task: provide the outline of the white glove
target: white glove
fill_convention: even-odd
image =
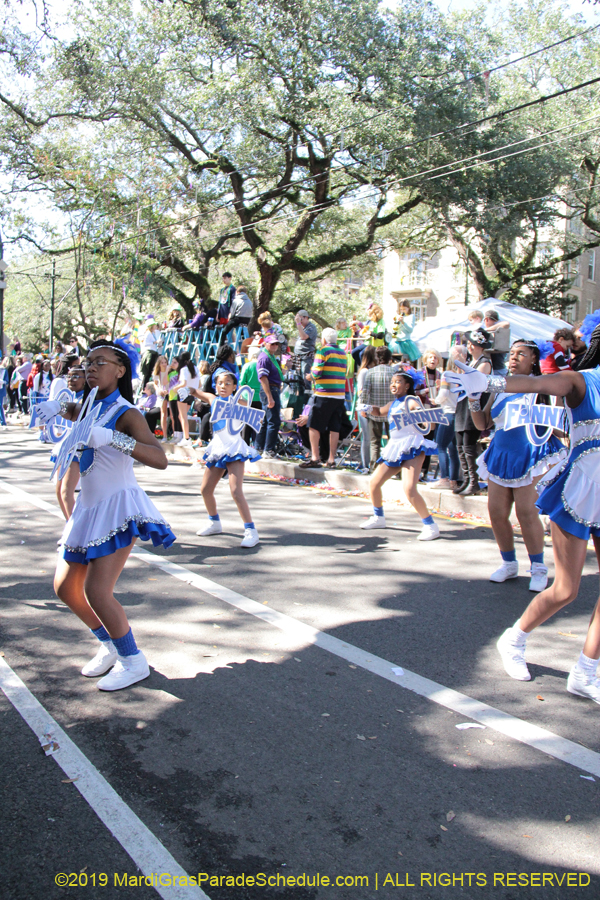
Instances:
[[[98,449],[111,443],[114,435],[114,430],[99,426],[95,426],[91,429],[91,433],[86,446],[93,449]]]
[[[448,384],[450,391],[459,394],[459,399],[463,399],[466,396],[472,399],[478,399],[488,386],[488,376],[478,370],[468,366],[457,360],[454,362],[458,368],[462,369],[464,374],[450,372],[446,372],[444,377]]]
[[[183,387],[178,390],[178,399],[182,402],[186,400],[190,395],[190,394],[189,390],[185,387]]]
[[[59,401],[55,400],[51,400],[49,401],[43,401],[35,406],[35,411],[37,418],[39,424],[48,424],[61,412],[61,405]]]

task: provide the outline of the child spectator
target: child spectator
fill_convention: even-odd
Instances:
[[[555,351],[546,356],[541,362],[540,366],[542,374],[552,374],[562,371],[571,369],[569,358],[569,351],[573,347],[575,339],[574,334],[572,329],[562,328],[555,332],[552,342]]]

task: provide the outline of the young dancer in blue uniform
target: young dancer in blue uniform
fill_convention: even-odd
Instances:
[[[464,390],[471,399],[476,399],[484,391],[544,394],[563,397],[570,428],[570,452],[568,458],[549,471],[540,484],[544,488],[538,502],[539,510],[550,517],[556,575],[553,584],[537,595],[517,622],[502,635],[497,644],[506,673],[518,680],[527,681],[531,678],[525,659],[527,639],[533,630],[574,600],[578,593],[590,537],[591,535],[600,567],[600,367],[579,372],[569,371],[539,376],[484,376],[470,369],[461,374],[447,376],[457,390]],[[596,602],[583,648],[567,679],[567,691],[600,703],[600,679],[596,675],[600,654],[600,606]]]
[[[409,373],[404,371],[395,373],[391,378],[390,391],[395,399],[384,407],[373,407],[367,411],[379,416],[388,415],[390,426],[390,438],[378,461],[378,465],[369,482],[371,499],[373,504],[373,515],[359,527],[366,529],[386,528],[382,502],[382,488],[384,483],[401,470],[403,489],[407,499],[421,518],[423,527],[417,539],[424,541],[439,538],[439,529],[418,490],[418,483],[425,456],[435,453],[437,449],[435,442],[426,439],[422,431],[415,425],[410,424],[399,427],[393,417],[422,408],[414,399],[415,386],[420,386],[424,381],[423,375],[413,370]]]
[[[241,547],[248,548],[256,546],[259,542],[258,532],[254,524],[243,490],[244,466],[246,461],[256,462],[261,458],[261,454],[245,443],[241,433],[233,435],[229,431],[228,422],[233,422],[236,429],[241,424],[235,420],[222,419],[212,424],[213,436],[203,456],[206,467],[203,477],[201,491],[209,519],[208,525],[198,530],[199,537],[222,533],[223,529],[220,519],[214,494],[216,488],[223,475],[223,469],[228,471],[230,491],[244,525],[244,537],[241,543]],[[211,405],[219,398],[227,399],[232,397],[237,387],[237,377],[227,369],[217,369],[214,374],[216,395],[196,389],[190,389],[190,394]]]
[[[540,446],[535,446],[529,441],[525,425],[504,431],[507,403],[527,395],[510,393],[492,394],[484,410],[479,408],[479,401],[471,401],[470,408],[474,424],[481,432],[495,426],[495,431],[488,449],[477,461],[479,477],[488,484],[488,506],[491,523],[502,559],[501,566],[490,575],[490,581],[501,582],[518,577],[518,565],[510,516],[514,505],[530,560],[531,576],[529,587],[531,591],[542,591],[548,584],[548,570],[544,563],[544,531],[536,506],[537,495],[534,485],[548,469],[566,455],[566,450],[557,438],[552,436]],[[511,375],[540,375],[539,350],[534,342],[520,340],[513,343],[509,357],[508,368]]]
[[[157,509],[137,483],[133,470],[133,459],[157,469],[166,469],[167,461],[163,449],[150,431],[144,418],[133,406],[130,360],[127,351],[116,343],[101,340],[93,343],[84,362],[88,389],[98,388],[94,407],[100,407],[100,412],[87,446],[82,449],[80,460],[81,490],[63,533],[54,584],[57,595],[92,631],[101,644],[98,654],[81,671],[89,678],[109,672],[96,683],[99,690],[117,691],[149,676],[149,668],[144,654],[138,649],[124,610],[112,593],[137,537],[168,547],[176,538]],[[37,407],[41,421],[47,423],[59,415],[75,421],[81,408],[79,404],[47,401]]]

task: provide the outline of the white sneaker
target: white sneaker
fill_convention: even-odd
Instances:
[[[512,629],[508,628],[498,640],[496,645],[506,672],[511,678],[522,681],[528,681],[532,679],[525,661],[525,655],[526,645],[519,646],[514,644],[511,640]]]
[[[567,682],[567,689],[570,693],[590,699],[599,704],[600,704],[600,678],[583,671],[576,663],[571,670]]]
[[[529,591],[539,592],[542,591],[547,587],[548,581],[548,569],[544,564],[538,563],[531,563],[531,577],[529,585]]]
[[[386,527],[385,516],[378,516],[374,515],[360,525],[360,528],[365,530],[372,529],[378,529]]]
[[[421,533],[417,536],[417,540],[422,541],[429,541],[434,540],[440,537],[440,533],[438,525],[434,522],[433,524],[428,524],[423,526]]]
[[[190,438],[182,438],[178,443],[177,445],[183,447],[192,446],[192,442]]]
[[[87,677],[93,677],[103,675],[111,669],[117,661],[118,654],[116,649],[111,641],[101,642],[100,648],[92,660],[91,660],[81,669],[81,674]]]
[[[259,536],[256,528],[245,528],[245,534],[240,546],[246,548],[250,548],[256,546],[259,542]]]
[[[221,521],[217,520],[218,521],[209,521],[209,524],[204,528],[197,531],[195,535],[202,536],[207,536],[222,533],[223,529]]]
[[[97,682],[98,689],[105,691],[116,691],[127,687],[150,676],[150,671],[146,658],[141,651],[137,655],[124,657],[118,656],[117,661],[110,673],[106,675]]]
[[[503,561],[500,567],[490,575],[489,580],[493,582],[502,583],[510,579],[518,577],[518,561],[513,561],[507,562]]]

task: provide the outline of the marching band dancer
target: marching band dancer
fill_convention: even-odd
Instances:
[[[54,583],[56,594],[92,631],[101,644],[98,654],[81,670],[83,675],[90,677],[106,674],[96,683],[99,689],[109,691],[120,690],[149,676],[149,668],[145,656],[138,648],[124,610],[114,596],[114,588],[137,538],[151,539],[154,545],[171,546],[175,536],[157,509],[137,483],[133,470],[133,459],[157,469],[166,469],[167,461],[164,452],[140,413],[133,408],[130,356],[124,346],[108,340],[98,340],[91,344],[85,362],[87,393],[97,387],[94,409],[99,408],[98,417],[80,457],[81,491],[63,533]],[[37,411],[40,421],[47,424],[59,414],[64,418],[76,420],[81,405],[53,400],[39,404]]]
[[[566,450],[557,438],[552,436],[539,447],[529,442],[526,425],[504,431],[507,403],[525,394],[501,393],[491,397],[483,410],[478,400],[468,401],[474,426],[481,431],[496,427],[489,447],[477,460],[479,478],[488,483],[488,508],[493,531],[502,559],[501,566],[490,575],[490,581],[501,583],[518,576],[518,565],[510,516],[514,505],[530,561],[530,591],[543,591],[548,581],[548,570],[544,563],[544,530],[535,504],[537,499],[535,484],[548,469],[566,455]],[[533,341],[517,340],[511,347],[508,365],[510,375],[541,376],[539,347]]]
[[[366,529],[386,528],[382,502],[382,487],[391,477],[401,471],[403,488],[407,499],[421,518],[424,527],[416,539],[423,541],[434,540],[440,536],[439,529],[418,490],[418,482],[425,457],[438,451],[435,442],[426,439],[422,431],[414,424],[399,425],[398,417],[405,413],[423,408],[414,398],[415,386],[420,387],[424,381],[423,374],[412,369],[394,373],[390,383],[390,391],[395,399],[383,407],[372,407],[366,411],[378,416],[388,415],[390,426],[390,438],[377,461],[378,465],[369,482],[371,499],[373,506],[373,515],[359,527]]]
[[[463,373],[446,375],[456,390],[465,392],[472,400],[478,398],[483,391],[546,394],[564,398],[566,415],[570,426],[570,450],[568,458],[549,471],[539,485],[544,488],[537,503],[539,510],[550,517],[556,576],[553,584],[534,598],[518,621],[501,636],[497,645],[506,672],[512,678],[527,682],[531,677],[525,660],[526,642],[532,631],[574,600],[578,593],[590,535],[593,541],[600,567],[600,481],[598,474],[600,459],[600,368],[577,372],[569,370],[547,375],[485,376],[465,366]],[[567,679],[567,689],[570,693],[591,699],[600,705],[600,681],[596,673],[600,656],[600,603],[596,602],[583,648]]]
[[[254,462],[261,459],[261,454],[247,445],[240,434],[232,435],[228,427],[228,419],[212,421],[213,437],[202,456],[206,466],[201,487],[201,494],[206,507],[210,524],[196,532],[199,537],[222,533],[223,529],[214,495],[217,485],[223,476],[223,470],[227,470],[231,494],[244,524],[244,536],[240,547],[249,548],[256,546],[259,542],[259,536],[243,491],[244,465],[247,460]],[[230,370],[221,369],[214,373],[216,395],[196,389],[190,389],[191,394],[213,407],[217,399],[230,399],[237,387],[237,378]],[[258,409],[254,414],[259,415]]]
[[[67,521],[71,517],[75,502],[75,492],[80,479],[79,460],[75,459],[70,465],[63,479],[57,478],[56,487],[56,494],[59,505]],[[78,365],[71,368],[68,373],[67,380],[67,386],[74,396],[74,401],[78,403],[82,401],[85,385],[85,371],[83,367]],[[56,448],[50,458],[52,462],[56,462],[56,454],[59,448]]]

